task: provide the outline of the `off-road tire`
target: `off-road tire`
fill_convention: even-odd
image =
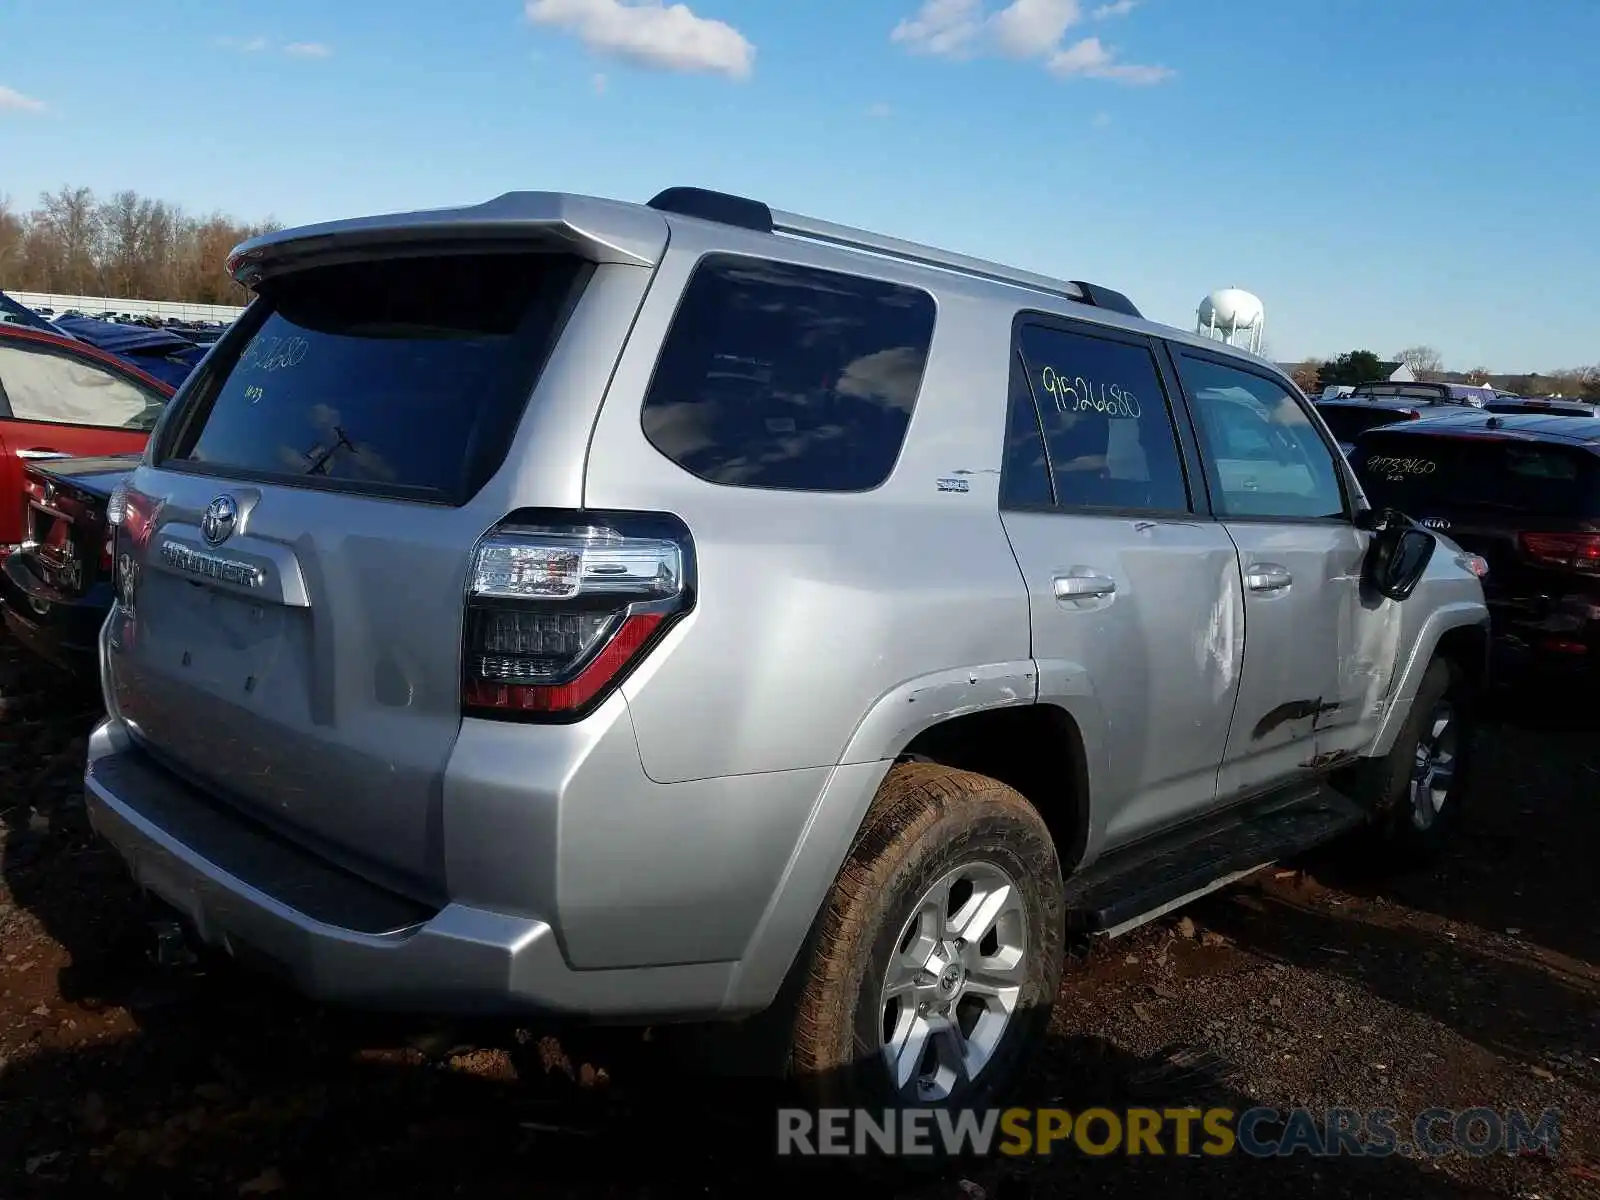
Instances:
[[[1388,754],[1359,763],[1345,791],[1372,815],[1372,824],[1350,843],[1354,854],[1371,856],[1371,864],[1392,870],[1424,865],[1436,856],[1461,822],[1475,722],[1474,704],[1459,672],[1448,659],[1435,658],[1430,664],[1411,705],[1407,718]],[[1418,747],[1440,703],[1449,701],[1456,727],[1454,772],[1444,802],[1427,825],[1420,823],[1409,793]]]
[[[891,1086],[880,1052],[883,1014],[879,1007],[879,987],[904,924],[921,896],[948,872],[975,861],[996,865],[1014,881],[1025,903],[1026,969],[1020,1000],[990,1060],[974,1081],[943,1101],[952,1105],[984,1105],[1014,1081],[1041,1040],[1060,981],[1063,934],[1062,879],[1053,840],[1038,813],[1018,792],[990,778],[932,763],[898,763],[885,777],[815,925],[793,1018],[789,1066],[790,1077],[817,1103],[881,1109],[906,1105]]]

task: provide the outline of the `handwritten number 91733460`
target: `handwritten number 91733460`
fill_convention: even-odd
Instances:
[[[1096,383],[1081,376],[1067,376],[1046,365],[1042,370],[1039,377],[1042,388],[1053,400],[1058,410],[1063,413],[1095,413],[1114,418],[1138,419],[1143,413],[1135,393],[1116,384]]]

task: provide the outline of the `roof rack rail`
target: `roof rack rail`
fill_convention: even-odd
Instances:
[[[1061,280],[994,262],[848,226],[770,208],[759,201],[713,190],[690,187],[672,187],[661,192],[648,202],[649,208],[767,233],[780,233],[930,266],[995,282],[1018,285],[1142,319],[1142,314],[1125,295],[1112,289],[1079,281]]]

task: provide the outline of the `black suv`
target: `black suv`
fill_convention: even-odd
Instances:
[[[1430,382],[1398,383],[1363,383],[1344,396],[1316,401],[1316,407],[1347,457],[1359,436],[1367,430],[1404,421],[1412,421],[1435,413],[1475,407],[1469,400],[1453,391],[1450,385]]]
[[[1506,415],[1470,410],[1372,429],[1359,437],[1350,459],[1373,505],[1399,510],[1484,558],[1490,566],[1484,584],[1501,665],[1593,669],[1600,660],[1600,423],[1590,416]]]

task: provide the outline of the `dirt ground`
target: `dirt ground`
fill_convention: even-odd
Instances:
[[[685,1072],[637,1034],[550,1038],[548,1030],[431,1026],[319,1009],[225,962],[158,968],[145,958],[144,910],[116,860],[90,838],[81,801],[80,756],[93,713],[0,643],[0,805],[4,805],[0,953],[0,1196],[161,1195],[607,1196],[816,1194],[934,1197],[1127,1196],[1600,1197],[1600,883],[1600,741],[1595,725],[1559,721],[1520,697],[1482,730],[1465,835],[1432,871],[1372,880],[1329,858],[1264,874],[1091,953],[1068,973],[1051,1032],[1021,1099],[1063,1105],[1390,1107],[1412,1115],[1432,1107],[1561,1110],[1561,1146],[1554,1156],[1291,1160],[1056,1157],[923,1168],[776,1162],[769,1094]]]

